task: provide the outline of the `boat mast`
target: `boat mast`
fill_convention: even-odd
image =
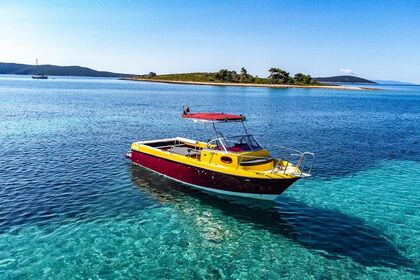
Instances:
[[[36,75],[37,70],[38,66],[38,58],[36,58],[36,64],[33,71],[33,75]]]

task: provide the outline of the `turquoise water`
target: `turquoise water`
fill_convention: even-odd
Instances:
[[[387,86],[386,90],[365,92],[306,89],[264,89],[154,84],[103,79],[56,78],[45,81],[36,81],[26,78],[0,75],[0,279],[116,279],[121,278],[160,279],[164,278],[187,279],[415,279],[420,277],[420,146],[420,86],[403,87]],[[195,137],[206,140],[210,135],[208,127],[181,120],[179,114],[186,103],[195,111],[220,111],[246,114],[248,127],[271,150],[276,151],[279,144],[316,152],[317,158],[313,178],[299,181],[274,203],[259,203],[240,200],[229,200],[196,191],[130,164],[123,156],[133,140],[178,136]]]

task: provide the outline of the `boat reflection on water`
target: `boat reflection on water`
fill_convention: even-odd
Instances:
[[[186,215],[197,215],[197,217],[191,217],[199,228],[199,222],[204,212],[221,211],[226,217],[232,217],[238,221],[250,224],[253,228],[267,230],[273,234],[280,235],[301,245],[315,253],[320,254],[327,258],[334,259],[349,257],[354,261],[366,266],[383,266],[393,268],[404,268],[410,271],[414,271],[412,261],[404,257],[383,232],[367,224],[363,220],[336,211],[309,206],[286,196],[280,197],[276,202],[266,201],[258,201],[236,198],[228,196],[222,197],[192,189],[136,165],[132,164],[131,169],[131,178],[134,185],[140,188],[142,192],[158,200],[163,204],[169,204]],[[226,230],[229,224],[224,224],[222,218],[216,221],[224,225],[215,226],[220,230]]]

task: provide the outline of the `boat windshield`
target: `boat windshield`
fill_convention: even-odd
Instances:
[[[210,149],[234,152],[254,151],[255,150],[261,149],[261,147],[254,137],[249,134],[244,135],[232,136],[226,137],[222,137],[214,139],[208,142],[206,148]]]

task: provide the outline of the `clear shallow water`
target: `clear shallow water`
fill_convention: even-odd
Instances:
[[[103,79],[55,79],[36,81],[26,78],[0,76],[0,279],[69,278],[113,278],[260,279],[297,278],[302,279],[414,279],[419,277],[420,241],[420,146],[420,87],[385,87],[389,90],[364,92],[292,89],[279,90],[223,87],[203,87],[142,83]],[[209,138],[208,128],[179,119],[181,107],[186,104],[196,111],[218,111],[244,113],[249,118],[248,126],[269,149],[276,151],[276,143],[316,152],[317,158],[313,179],[299,181],[273,204],[249,203],[230,201],[189,189],[132,165],[123,156],[133,140],[178,136]]]

